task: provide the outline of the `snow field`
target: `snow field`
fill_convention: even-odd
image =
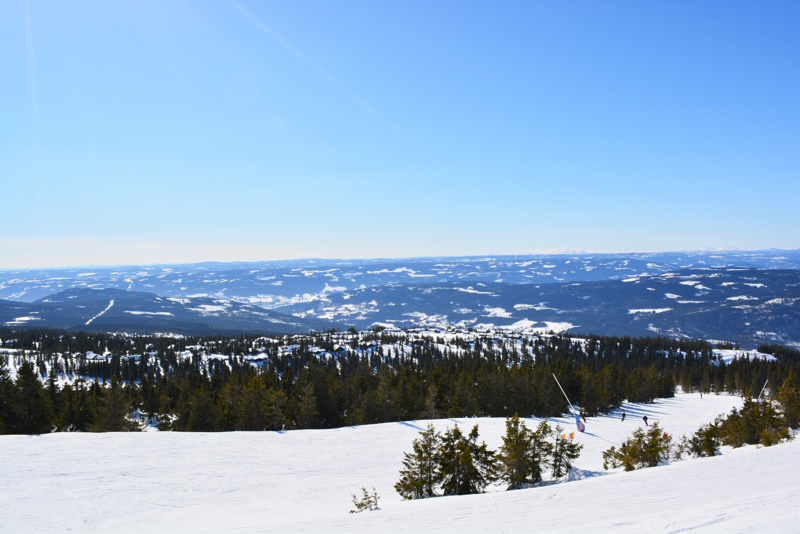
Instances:
[[[800,519],[800,487],[796,469],[800,455],[800,442],[768,448],[746,447],[710,459],[690,459],[651,469],[629,473],[602,471],[602,451],[625,440],[641,423],[643,414],[678,439],[742,403],[740,397],[690,394],[642,405],[627,404],[612,414],[588,419],[587,431],[574,437],[585,445],[569,482],[507,492],[499,484],[483,495],[402,501],[392,486],[398,479],[402,456],[429,421],[417,421],[335,429],[279,432],[54,434],[35,436],[0,436],[0,532],[40,532],[58,530],[113,532],[243,531],[248,532],[405,532],[604,531],[627,532],[700,530],[709,531],[796,532]],[[433,420],[438,431],[458,423],[466,431],[478,423],[481,437],[494,450],[500,446],[506,425],[503,418]],[[360,495],[362,486],[377,489],[382,510],[350,515],[352,494]],[[576,430],[573,419],[555,418],[569,432]],[[538,424],[538,419],[525,419],[529,428]]]

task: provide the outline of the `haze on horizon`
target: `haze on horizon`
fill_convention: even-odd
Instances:
[[[318,2],[91,0],[80,2],[10,0],[0,4],[0,237],[0,269],[233,261],[522,254],[535,251],[642,252],[712,249],[800,249],[800,100],[799,4],[790,2],[662,4],[508,2],[500,7],[481,2]]]

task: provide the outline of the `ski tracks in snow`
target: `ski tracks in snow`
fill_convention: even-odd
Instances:
[[[114,304],[114,300],[112,299],[111,298],[109,305],[103,310],[95,316],[89,319],[85,324],[87,326],[91,323],[96,319],[97,319],[109,311]]]

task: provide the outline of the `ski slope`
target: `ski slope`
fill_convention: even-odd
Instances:
[[[482,495],[402,501],[394,489],[403,456],[428,420],[323,430],[240,433],[170,433],[54,434],[38,436],[0,436],[0,532],[50,532],[57,530],[116,532],[236,531],[241,532],[466,532],[549,531],[680,532],[694,529],[705,532],[796,532],[800,524],[799,441],[768,448],[747,447],[705,459],[689,459],[633,473],[602,471],[602,451],[628,437],[646,415],[677,438],[741,404],[740,397],[686,394],[644,405],[627,404],[618,412],[588,420],[586,433],[575,436],[585,447],[568,482],[509,492],[499,485]],[[433,420],[439,431],[458,423],[466,430],[479,423],[481,437],[492,448],[499,447],[505,427],[504,419]],[[377,489],[382,510],[351,515],[351,494],[361,494],[361,486]],[[572,432],[574,420],[553,419]],[[627,413],[626,421],[620,421],[621,410]]]

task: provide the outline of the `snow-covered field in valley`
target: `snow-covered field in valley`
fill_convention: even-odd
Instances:
[[[212,434],[161,432],[97,434],[64,433],[36,436],[0,436],[0,533],[65,531],[126,532],[226,531],[247,532],[425,532],[550,532],[680,532],[691,529],[706,532],[797,532],[800,527],[800,441],[768,448],[749,446],[712,458],[682,460],[668,465],[629,473],[602,470],[602,451],[630,436],[647,414],[650,423],[657,422],[676,439],[742,404],[740,397],[681,394],[646,405],[626,404],[620,411],[588,420],[586,432],[575,436],[585,446],[567,482],[508,492],[500,484],[481,495],[402,501],[394,489],[403,456],[428,421],[419,421],[325,430]],[[458,423],[466,431],[478,423],[481,437],[493,449],[498,448],[505,430],[505,419],[433,420],[438,431]],[[381,510],[350,515],[352,493],[360,495],[362,486],[377,489]],[[563,418],[550,420],[573,432],[575,422]],[[527,419],[528,427],[536,426],[538,420]]]

